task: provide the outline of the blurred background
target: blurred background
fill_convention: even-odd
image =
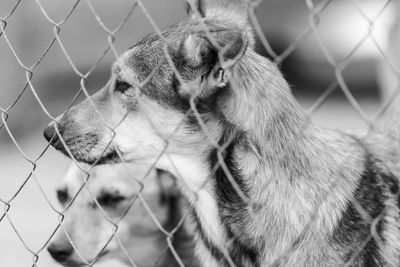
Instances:
[[[32,254],[40,251],[37,266],[57,266],[42,248],[58,224],[58,215],[50,206],[58,207],[55,197],[55,188],[69,161],[51,148],[47,149],[47,144],[42,136],[42,131],[50,120],[49,115],[56,117],[68,108],[80,88],[80,74],[88,76],[86,87],[89,92],[94,92],[107,82],[109,69],[116,56],[111,50],[103,56],[112,40],[103,26],[113,31],[126,19],[119,31],[115,33],[114,49],[118,55],[154,29],[139,6],[129,14],[135,0],[66,1],[62,0],[8,0],[0,2],[0,114],[2,118],[0,133],[0,205],[8,211],[0,222],[0,266],[30,266],[36,260]],[[366,128],[367,124],[343,93],[343,85],[352,93],[365,114],[372,116],[378,111],[382,104],[398,86],[398,78],[392,71],[399,68],[400,53],[396,48],[400,47],[399,1],[369,0],[302,1],[294,0],[263,0],[255,10],[256,26],[265,36],[258,39],[257,50],[278,64],[292,87],[293,92],[305,109],[310,109],[324,93],[328,97],[311,115],[312,120],[318,125],[346,130],[357,130]],[[142,2],[158,26],[162,28],[186,18],[183,0],[146,0]],[[114,262],[104,262],[97,266],[121,266]],[[25,86],[30,73],[28,69],[32,71],[31,85]],[[343,79],[340,85],[334,86],[339,79]],[[0,219],[4,212],[0,208]]]

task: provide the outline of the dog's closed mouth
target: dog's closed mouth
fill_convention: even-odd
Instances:
[[[71,140],[65,140],[64,143],[58,138],[57,138],[50,141],[51,145],[56,149],[61,152],[68,157],[73,158],[78,161],[80,161],[92,165],[94,164],[99,165],[110,164],[117,163],[122,161],[120,157],[115,149],[111,147],[107,149],[105,147],[104,151],[100,152],[98,156],[88,156],[92,153],[85,153],[85,151],[89,151],[95,149],[96,145],[94,144],[84,149],[80,146],[77,147],[69,144],[75,144],[78,142],[71,142]],[[68,149],[64,146],[67,145]]]
[[[78,150],[70,150],[74,158],[78,161],[86,163],[86,164],[95,165],[113,164],[118,163],[122,161],[116,150],[112,149],[104,152],[97,157],[88,157],[88,154],[84,154],[82,153]],[[70,157],[70,154],[64,149],[59,151],[63,152],[66,156]]]
[[[103,257],[110,253],[109,252],[108,250],[102,250],[95,258],[91,260],[86,263],[84,262],[80,262],[73,260],[68,260],[68,259],[62,262],[59,262],[63,265],[67,267],[77,267],[88,266],[88,264],[87,263],[90,263],[90,266],[92,266],[92,264],[99,263],[97,262],[102,261]]]
[[[62,145],[56,148],[66,156],[71,158],[71,154],[74,159],[80,162],[84,162],[84,163],[92,165],[97,164],[95,165],[113,164],[121,162],[121,159],[115,149],[110,150],[106,151],[99,155],[99,157],[88,157],[88,154],[83,153],[78,149],[69,148],[69,153],[66,148]]]
[[[101,158],[95,160],[91,162],[90,161],[86,163],[92,164],[95,164],[100,165],[109,164],[118,163],[122,161],[116,150],[113,149],[109,151],[104,153],[101,157]]]

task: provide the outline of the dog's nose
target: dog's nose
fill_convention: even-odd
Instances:
[[[54,243],[50,244],[48,248],[47,249],[49,253],[55,260],[59,262],[63,262],[67,260],[72,254],[74,250],[72,246],[69,242],[67,242],[63,244],[58,244]]]
[[[45,129],[43,133],[44,136],[47,141],[50,142],[50,140],[52,145],[56,144],[59,140],[58,135],[56,133],[55,125],[54,123],[50,123]]]

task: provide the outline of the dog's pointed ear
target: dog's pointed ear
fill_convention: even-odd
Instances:
[[[239,23],[243,25],[248,24],[248,9],[250,4],[250,0],[186,0],[186,10],[190,18],[207,17],[224,17],[232,19],[237,23]]]
[[[243,57],[248,47],[248,41],[247,32],[239,29],[214,29],[213,31],[209,31],[202,33],[193,33],[187,36],[183,44],[183,48],[185,60],[190,67],[201,71],[200,80],[201,84],[197,95],[208,94],[216,89],[221,88],[226,86],[232,74],[232,69]]]
[[[226,69],[235,64],[244,54],[248,45],[247,32],[236,29],[217,29],[213,31],[207,31],[203,33],[193,33],[187,36],[184,42],[183,47],[186,59],[193,64],[192,66],[208,64],[214,64],[219,63],[221,68]]]
[[[203,17],[205,16],[201,0],[186,0],[185,7],[187,13],[189,17],[194,18]]]
[[[202,17],[208,17],[206,18],[215,17],[219,18],[223,17],[227,19],[233,19],[237,23],[239,23],[243,25],[248,23],[248,10],[251,0],[186,0],[189,1],[195,2],[195,6],[197,10],[202,14]]]

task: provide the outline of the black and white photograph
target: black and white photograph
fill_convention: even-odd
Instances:
[[[34,0],[0,0],[0,267],[363,267],[400,267],[400,0]]]

